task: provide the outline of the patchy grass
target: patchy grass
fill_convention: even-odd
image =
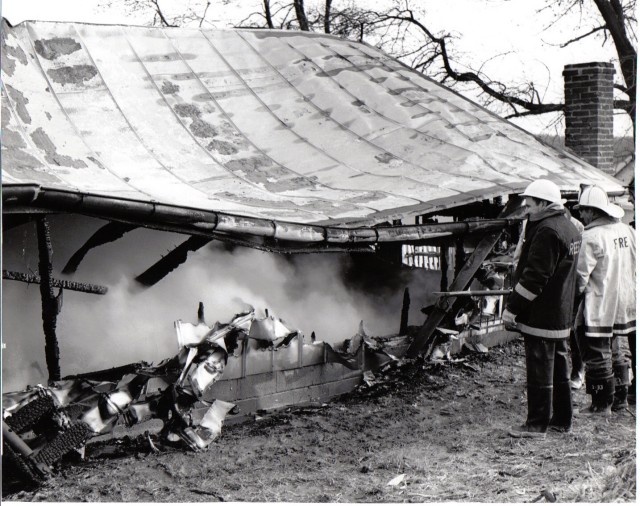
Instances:
[[[523,346],[518,342],[492,349],[490,353],[466,356],[466,363],[411,364],[388,372],[377,385],[354,392],[322,407],[289,409],[246,424],[224,427],[222,436],[204,453],[171,451],[157,455],[139,447],[117,459],[94,458],[64,469],[37,492],[22,492],[4,499],[24,501],[196,502],[227,501],[258,502],[388,502],[543,502],[555,499],[561,502],[635,502],[636,489],[635,419],[629,414],[619,414],[608,420],[576,416],[572,434],[550,434],[542,441],[515,440],[506,435],[506,429],[524,420],[526,413]],[[575,395],[576,408],[587,403],[583,390]]]

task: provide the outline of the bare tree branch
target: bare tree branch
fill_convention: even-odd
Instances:
[[[169,27],[174,27],[178,26],[178,25],[171,23],[167,20],[158,2],[158,0],[150,0],[154,7],[157,15],[160,20],[162,26]]]
[[[409,9],[397,14],[392,14],[386,15],[387,19],[409,23],[417,27],[428,39],[439,47],[439,53],[446,75],[450,78],[458,82],[471,82],[475,84],[485,93],[489,96],[506,104],[515,109],[516,105],[528,111],[528,114],[539,114],[563,110],[563,104],[545,104],[537,102],[533,100],[525,100],[515,95],[507,93],[503,90],[496,89],[491,83],[484,80],[476,73],[472,72],[458,72],[452,67],[446,44],[447,36],[437,37],[423,24],[414,17],[413,11]],[[516,110],[513,115],[524,115]]]
[[[207,12],[211,4],[210,0],[209,2],[208,0],[204,10],[204,11],[200,20],[199,27],[201,28],[204,21],[206,17]]]
[[[567,41],[559,45],[559,47],[563,48],[567,47],[572,44],[589,37],[590,36],[601,31],[607,31],[607,26],[603,25],[593,29],[586,33],[574,38]]]

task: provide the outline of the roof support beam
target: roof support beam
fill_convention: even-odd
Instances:
[[[134,230],[138,226],[125,223],[115,222],[110,222],[99,229],[72,255],[61,272],[67,274],[76,272],[80,263],[89,251],[94,248],[114,241],[120,238],[129,231]]]

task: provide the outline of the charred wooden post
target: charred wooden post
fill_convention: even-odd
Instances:
[[[441,291],[446,291],[449,285],[448,276],[448,271],[449,267],[448,260],[448,242],[443,241],[440,245],[440,258],[441,280],[440,285]]]
[[[205,323],[204,312],[204,307],[203,302],[199,302],[198,311],[197,313],[198,323]]]
[[[406,335],[408,328],[408,322],[410,303],[410,296],[409,289],[407,286],[404,291],[403,302],[402,307],[400,327],[399,331],[399,335]]]
[[[87,293],[103,295],[107,293],[108,289],[106,286],[64,280],[60,280],[55,278],[51,278],[51,286],[55,288],[60,288]],[[41,283],[41,278],[39,275],[23,273],[9,270],[3,270],[2,275],[3,279],[28,283],[39,284]]]
[[[36,222],[38,241],[40,286],[43,326],[45,338],[45,355],[49,376],[49,381],[55,381],[60,380],[59,349],[56,333],[57,318],[60,308],[57,300],[53,293],[52,276],[52,251],[49,227],[46,218],[42,217]]]

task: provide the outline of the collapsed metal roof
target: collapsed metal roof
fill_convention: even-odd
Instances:
[[[198,221],[207,223],[214,212],[220,230],[252,233],[251,225],[228,217],[268,219],[277,224],[367,227],[389,220],[414,216],[521,191],[533,179],[543,177],[555,181],[563,190],[576,191],[582,182],[596,182],[610,192],[623,192],[620,183],[574,156],[548,146],[526,132],[370,46],[326,35],[276,30],[211,30],[92,25],[75,23],[25,22],[15,27],[2,23],[2,190],[18,203],[54,210],[89,210],[92,215],[125,217],[134,206],[152,206],[157,220],[170,222],[186,210],[195,210]]]

